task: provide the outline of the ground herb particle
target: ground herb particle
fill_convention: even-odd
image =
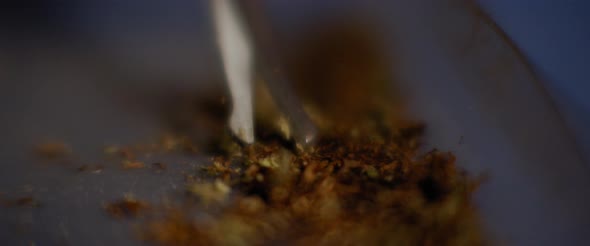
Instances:
[[[141,169],[145,167],[145,165],[144,163],[140,161],[130,160],[124,160],[122,163],[123,170],[124,169]]]
[[[167,164],[161,162],[157,162],[152,164],[152,168],[157,172],[162,172],[166,170],[167,170]]]
[[[142,213],[146,212],[149,207],[147,203],[140,201],[130,197],[124,197],[124,198],[105,205],[104,208],[107,213],[112,217],[117,219],[134,218],[139,217]]]
[[[53,160],[65,158],[71,154],[71,148],[67,145],[65,143],[56,141],[51,141],[53,142],[46,142],[39,144],[35,147],[35,153],[39,156],[46,159]]]
[[[31,196],[25,196],[23,197],[18,198],[11,200],[3,200],[2,203],[4,206],[11,207],[32,208],[37,208],[42,206],[41,202],[35,198]]]

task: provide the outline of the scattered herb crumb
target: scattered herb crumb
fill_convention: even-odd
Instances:
[[[63,142],[55,141],[49,141],[51,142],[46,142],[39,144],[35,147],[35,153],[39,156],[46,159],[53,160],[61,159],[66,157],[70,155],[72,151],[70,147],[64,143]]]
[[[220,180],[216,180],[211,183],[195,183],[187,185],[187,191],[189,195],[193,195],[199,198],[203,204],[207,205],[214,204],[218,204],[226,201],[231,190],[231,188]]]
[[[141,169],[145,167],[145,165],[143,162],[134,160],[124,160],[122,163],[123,170],[124,169]]]
[[[157,172],[162,172],[166,170],[167,170],[167,165],[165,163],[159,162],[157,162],[152,164],[152,168]]]
[[[105,211],[112,217],[117,219],[134,218],[138,217],[148,210],[150,206],[146,203],[135,199],[129,196],[125,196],[123,199],[107,204],[104,207]]]
[[[23,207],[36,208],[41,207],[42,204],[35,198],[31,196],[24,196],[26,197],[22,197],[12,200],[7,200],[3,201],[3,204],[8,207]]]
[[[104,170],[104,166],[99,164],[100,165],[83,165],[77,168],[76,171],[79,172],[89,172],[95,174],[100,174]]]

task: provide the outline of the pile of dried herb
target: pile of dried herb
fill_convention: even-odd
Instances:
[[[211,179],[207,182],[187,179],[187,201],[171,202],[154,210],[139,226],[141,238],[156,245],[460,245],[484,245],[478,214],[471,199],[480,180],[471,177],[455,165],[454,154],[433,150],[427,153],[419,148],[424,126],[406,121],[398,106],[385,91],[384,65],[377,59],[379,50],[358,34],[347,29],[337,29],[333,33],[322,31],[316,40],[301,52],[301,59],[295,58],[293,77],[302,82],[298,89],[306,104],[306,108],[320,129],[316,144],[303,149],[292,142],[288,124],[264,94],[257,96],[257,142],[249,146],[240,145],[227,136],[214,135],[212,143],[200,149],[211,149],[221,153],[213,158],[211,164],[199,171]],[[212,111],[216,117],[203,117],[203,110],[196,110],[197,114],[182,113],[180,119],[189,130],[196,125],[212,127],[217,134],[225,122],[227,107],[222,103]],[[197,124],[205,119],[218,119],[205,124]],[[327,67],[321,64],[335,64]]]
[[[217,180],[212,183],[189,183],[188,192],[197,197],[200,202],[192,207],[167,207],[161,216],[142,227],[144,239],[160,245],[268,245],[272,244],[295,245],[483,245],[477,214],[471,201],[471,196],[478,183],[455,166],[455,157],[450,153],[432,151],[421,155],[418,148],[421,129],[417,125],[390,131],[388,135],[363,135],[356,137],[345,134],[323,135],[312,149],[301,150],[279,141],[268,139],[249,146],[239,147],[227,155],[217,157],[205,171]],[[195,215],[196,211],[207,214],[206,218]]]

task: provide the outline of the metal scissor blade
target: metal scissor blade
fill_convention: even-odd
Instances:
[[[254,143],[253,107],[252,70],[253,67],[252,40],[245,28],[245,24],[237,9],[236,1],[232,0],[212,0],[212,5],[214,21],[218,44],[221,55],[224,71],[232,99],[233,106],[229,124],[231,129],[236,136],[246,143]]]
[[[295,89],[286,74],[281,57],[281,50],[274,36],[269,19],[268,20],[261,0],[246,0],[241,2],[240,9],[244,15],[244,19],[248,24],[248,30],[252,32],[253,48],[256,52],[257,70],[266,82],[266,86],[270,93],[273,101],[276,105],[278,109],[286,118],[293,133],[293,138],[298,145],[305,146],[311,145],[316,136],[317,130],[315,125],[304,110],[302,102],[298,97]]]

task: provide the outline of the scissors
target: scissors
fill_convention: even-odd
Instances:
[[[296,143],[305,146],[311,144],[315,138],[317,131],[315,124],[310,120],[285,73],[279,55],[280,51],[273,37],[272,31],[264,14],[263,6],[259,0],[242,1],[238,0],[211,0],[214,28],[216,35],[226,81],[230,91],[232,102],[232,109],[228,124],[233,134],[246,144],[255,143],[254,122],[254,106],[256,101],[253,95],[253,75],[258,71],[264,80],[273,100],[288,121]]]

